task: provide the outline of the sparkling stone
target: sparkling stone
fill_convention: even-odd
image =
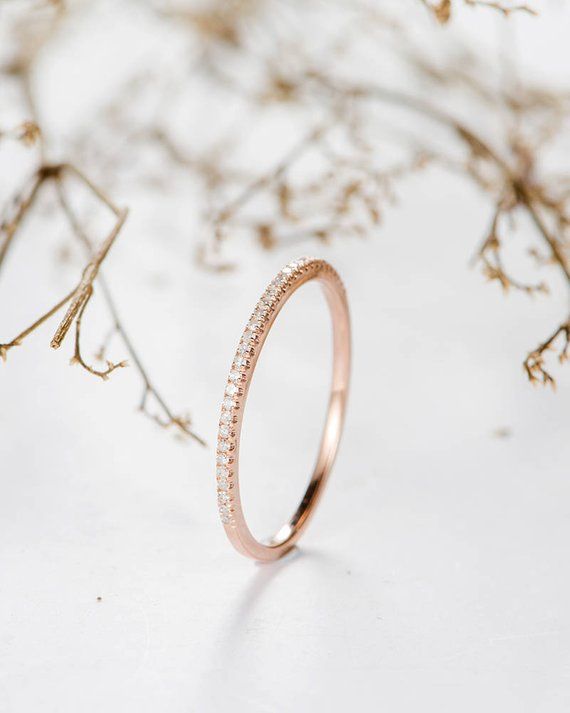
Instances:
[[[223,399],[223,408],[227,410],[234,408],[235,404],[234,399],[227,397]]]
[[[228,505],[230,501],[229,495],[225,492],[219,492],[218,495],[218,501],[220,505]]]
[[[222,505],[221,507],[220,505],[219,511],[221,516],[225,516],[229,517],[230,513],[230,510],[228,506],[224,505]]]
[[[218,454],[216,460],[217,464],[220,465],[226,465],[229,463],[229,459],[228,455]]]
[[[237,357],[235,360],[235,365],[238,367],[242,367],[246,366],[247,362],[247,359],[244,357]]]
[[[230,430],[229,426],[221,426],[219,430],[219,432],[220,436],[224,437],[224,438],[229,436],[230,434]]]
[[[230,519],[229,515],[222,515],[221,513],[220,517],[223,524],[228,524],[230,523]]]
[[[250,351],[250,345],[244,342],[242,342],[238,347],[238,353],[241,354],[248,354]]]
[[[221,491],[225,491],[229,490],[229,481],[225,478],[220,478],[217,483],[218,487]]]
[[[225,440],[221,440],[218,444],[218,450],[221,452],[228,452],[230,447],[230,446],[229,442]]]
[[[230,381],[235,382],[237,382],[241,380],[241,374],[238,372],[240,371],[232,370],[230,373],[229,377]]]
[[[233,417],[230,411],[223,411],[221,415],[220,419],[222,423],[231,423]]]
[[[238,387],[234,384],[231,383],[226,386],[226,390],[225,391],[227,395],[232,396],[238,393],[239,390]]]
[[[216,469],[216,474],[217,478],[226,478],[228,474],[228,470],[224,467],[218,466]]]

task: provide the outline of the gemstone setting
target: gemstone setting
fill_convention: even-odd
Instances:
[[[236,438],[239,439],[239,419],[235,417],[241,408],[248,377],[248,371],[254,364],[258,351],[264,340],[266,334],[280,308],[280,304],[291,287],[308,272],[322,268],[323,262],[312,258],[301,258],[286,265],[267,286],[255,307],[246,325],[238,345],[227,380],[220,417],[216,462],[216,478],[219,517],[225,526],[235,527],[233,504],[234,497],[239,499],[235,470],[237,464],[233,463],[232,454],[236,447]]]

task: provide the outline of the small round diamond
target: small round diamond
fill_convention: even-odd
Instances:
[[[237,394],[239,390],[237,386],[235,384],[231,383],[226,386],[226,390],[225,391],[227,395],[232,396]]]
[[[218,466],[216,469],[216,474],[217,478],[227,478],[228,474],[228,470],[224,467]]]
[[[230,381],[235,382],[237,382],[241,380],[241,375],[239,371],[233,370],[230,373],[229,377]]]
[[[229,464],[229,459],[228,455],[218,454],[216,460],[217,464],[220,465],[225,465]]]
[[[219,492],[218,495],[218,501],[220,505],[228,505],[230,501],[230,499],[229,495],[225,492]]]
[[[224,437],[228,437],[230,434],[230,428],[227,426],[221,426],[219,430],[219,432],[220,436]]]
[[[226,410],[231,410],[235,405],[233,398],[226,397],[223,401],[223,408]]]
[[[222,423],[231,423],[232,421],[232,415],[230,411],[223,411],[221,415],[220,419]]]
[[[218,450],[223,453],[228,452],[230,448],[230,446],[229,442],[225,440],[221,440],[218,444]]]
[[[218,479],[218,486],[219,490],[224,491],[230,490],[229,489],[229,481],[225,478],[220,478],[222,479]]]

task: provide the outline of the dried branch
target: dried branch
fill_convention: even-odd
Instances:
[[[72,298],[75,291],[72,291],[49,310],[9,342],[0,344],[0,358],[6,363],[8,350],[17,346],[20,346],[23,340],[63,307]]]
[[[116,206],[109,197],[76,167],[69,164],[45,165],[37,171],[29,185],[14,202],[14,207],[9,217],[2,222],[0,229],[3,239],[0,249],[0,268],[15,236],[36,200],[40,188],[49,180],[54,180],[60,205],[75,235],[80,239],[90,258],[76,287],[49,310],[9,342],[0,344],[0,356],[5,362],[9,349],[20,345],[25,338],[67,304],[68,308],[51,341],[51,346],[56,349],[60,347],[71,326],[75,323],[75,345],[71,363],[77,363],[90,373],[105,380],[114,370],[127,366],[127,361],[112,362],[108,361],[106,369],[98,369],[88,363],[83,357],[80,346],[82,319],[94,289],[94,283],[97,278],[112,315],[115,328],[122,338],[143,382],[145,394],[153,396],[165,417],[150,414],[154,421],[165,427],[173,425],[183,434],[204,445],[204,441],[190,429],[190,419],[174,415],[150,380],[119,318],[110,292],[99,271],[101,266],[124,224],[128,212]],[[64,195],[62,178],[65,173],[76,176],[91,192],[94,196],[112,211],[116,218],[115,225],[99,249],[95,252]]]
[[[452,7],[451,0],[439,0],[435,3],[431,3],[427,0],[421,0],[422,3],[440,24],[446,24],[451,18],[451,13]]]
[[[480,7],[494,10],[500,13],[505,17],[509,17],[511,14],[520,12],[532,15],[537,15],[537,11],[525,4],[519,4],[511,5],[491,0],[462,0],[463,4],[470,7]],[[440,24],[446,24],[451,20],[452,12],[452,0],[437,0],[435,3],[428,0],[419,0]]]
[[[545,366],[545,357],[546,353],[554,349],[556,343],[562,335],[564,339],[563,343],[558,353],[558,361],[562,364],[570,359],[570,320],[560,325],[550,337],[549,337],[527,356],[523,365],[528,378],[531,383],[540,383],[544,385],[549,385],[554,388],[556,384],[554,379]]]
[[[111,291],[103,274],[98,274],[98,282],[110,313],[113,325],[110,335],[116,333],[120,336],[143,383],[143,394],[139,406],[139,410],[164,428],[175,427],[181,434],[189,437],[204,446],[206,442],[191,429],[191,418],[174,414],[151,380],[132,341],[121,320]],[[93,255],[93,247],[91,241],[84,230],[65,193],[61,176],[56,182],[56,187],[59,203],[73,233],[89,255]],[[121,362],[117,364],[107,361],[107,368],[103,373],[88,369],[94,373],[106,376],[117,367],[125,366],[127,362]],[[163,413],[163,416],[149,411],[147,407],[149,397],[153,398]],[[75,354],[74,359],[84,366],[79,349],[79,337],[77,333]],[[81,172],[74,169],[75,174],[83,180],[87,181]],[[108,198],[93,186],[102,199],[108,201]],[[103,358],[105,341],[98,355]],[[81,312],[76,323],[76,329],[79,330]],[[84,311],[87,302],[81,307]],[[89,181],[86,185],[92,186]]]
[[[515,198],[511,195],[498,203],[494,213],[488,233],[476,255],[476,260],[481,262],[483,266],[483,272],[489,281],[497,281],[506,294],[511,288],[530,295],[541,293],[548,294],[548,286],[543,282],[532,284],[521,282],[508,273],[504,265],[501,252],[501,239],[499,235],[499,221],[516,206]]]
[[[77,363],[90,373],[103,379],[107,380],[110,374],[116,369],[128,366],[128,362],[124,360],[116,363],[106,360],[107,368],[103,370],[99,370],[85,362],[81,352],[80,343],[80,336],[82,320],[83,315],[89,301],[93,293],[93,288],[90,286],[87,297],[80,308],[75,318],[75,325],[76,329],[74,355],[71,360],[72,364]]]
[[[312,73],[311,78],[333,95],[343,95],[362,100],[374,100],[408,109],[449,129],[464,143],[473,161],[481,161],[490,165],[497,171],[500,178],[498,195],[496,199],[497,208],[490,231],[484,242],[480,252],[488,278],[499,281],[504,288],[515,287],[529,293],[546,292],[546,286],[542,282],[536,285],[528,285],[518,281],[507,274],[500,257],[500,241],[497,234],[497,227],[500,216],[505,212],[505,196],[509,197],[509,211],[519,205],[528,215],[535,226],[538,234],[549,250],[551,263],[557,266],[570,289],[570,263],[563,247],[565,239],[552,233],[541,215],[541,211],[547,212],[560,228],[566,229],[568,205],[566,201],[559,202],[550,199],[548,190],[539,186],[534,178],[529,155],[525,153],[524,160],[520,160],[519,146],[514,142],[510,146],[514,154],[511,162],[500,154],[486,139],[472,129],[445,112],[421,99],[385,87],[366,85],[349,85],[334,81],[319,73]],[[529,354],[528,360],[533,361],[533,357],[540,351],[540,347]],[[477,175],[471,169],[467,173],[473,177]],[[566,321],[558,329],[564,332]],[[489,260],[489,254],[493,254],[493,261]]]
[[[93,285],[101,264],[107,255],[126,219],[127,211],[121,211],[115,226],[101,247],[86,266],[76,288],[9,342],[0,345],[0,355],[5,362],[8,350],[21,344],[25,338],[68,303],[69,306],[51,342],[52,348],[59,348],[70,327],[76,321],[76,343],[74,360],[79,363],[89,372],[106,379],[108,374],[123,363],[112,365],[104,372],[96,370],[87,364],[81,356],[79,345],[82,315],[93,292]],[[2,264],[9,246],[36,198],[39,188],[49,179],[56,178],[60,181],[65,165],[45,166],[37,172],[31,187],[25,198],[17,201],[17,209],[14,216],[4,227],[5,238],[0,251],[0,265]]]
[[[48,171],[44,170],[37,171],[32,179],[29,186],[25,187],[13,200],[9,208],[8,214],[0,223],[0,270],[2,269],[7,253],[11,245],[15,235],[35,202],[39,189],[48,177]]]
[[[545,281],[532,284],[519,280],[509,273],[503,262],[499,226],[502,219],[517,208],[527,213],[549,252],[549,264],[558,266],[570,288],[570,270],[567,251],[568,243],[563,235],[570,225],[570,191],[558,191],[555,198],[551,189],[537,180],[534,174],[534,148],[512,135],[503,152],[494,147],[483,135],[445,111],[421,98],[377,85],[351,84],[327,77],[323,72],[312,69],[303,76],[285,78],[298,95],[315,96],[313,89],[320,90],[320,99],[328,99],[338,124],[346,124],[348,116],[337,107],[363,102],[376,101],[413,112],[446,128],[464,145],[468,156],[462,170],[485,190],[495,194],[495,209],[490,229],[477,253],[486,277],[501,284],[504,290],[512,288],[531,294],[547,293]],[[245,186],[234,202],[217,213],[214,223],[218,241],[221,234],[220,228],[232,220],[234,225],[245,225],[236,220],[243,207],[262,191],[274,190],[279,220],[254,221],[249,224],[263,248],[271,248],[282,240],[302,239],[309,237],[326,240],[329,234],[342,232],[341,218],[350,211],[356,197],[362,198],[363,178],[353,178],[342,184],[339,171],[342,162],[332,156],[334,184],[340,187],[335,197],[329,199],[333,220],[325,226],[304,226],[292,233],[285,233],[279,224],[300,223],[295,203],[296,192],[285,176],[298,156],[295,152],[293,157],[287,156],[272,170]],[[327,184],[327,176],[320,176],[313,186],[304,186],[301,192],[313,198],[312,212],[323,214],[323,209],[315,211],[315,197]],[[378,199],[377,195],[362,201],[368,208],[373,224],[379,221]],[[513,113],[525,111],[531,104],[525,100],[516,105],[511,94],[507,100]],[[482,167],[490,167],[496,176],[491,183],[483,174]],[[368,164],[362,174],[381,183]],[[359,234],[359,225],[345,226],[345,234]],[[303,150],[314,143],[303,139],[299,145]],[[557,233],[548,228],[548,222],[555,223]],[[434,78],[440,82],[446,81],[444,73]],[[480,92],[487,102],[491,100],[488,92]],[[557,115],[558,107],[552,102],[552,113]],[[468,75],[463,75],[462,81],[469,82]],[[547,214],[548,221],[541,214]]]
[[[120,214],[114,227],[99,249],[94,255],[84,270],[81,280],[72,294],[70,305],[51,342],[51,347],[58,350],[72,324],[83,311],[93,292],[93,283],[99,271],[100,265],[107,255],[117,236],[123,226],[127,216],[127,209]]]
[[[278,164],[260,177],[247,184],[237,196],[227,205],[218,211],[213,218],[213,222],[216,240],[220,242],[223,238],[223,227],[259,193],[273,184],[277,183],[280,195],[279,202],[283,210],[283,184],[281,180],[285,172],[291,169],[299,159],[303,157],[307,151],[314,147],[322,137],[329,126],[320,125],[310,131],[298,142],[294,146]]]
[[[489,0],[463,0],[466,6],[490,8],[497,11],[506,17],[510,16],[511,14],[520,12],[529,14],[535,17],[538,13],[532,8],[525,4],[506,5],[506,4]]]
[[[204,441],[191,430],[189,419],[174,415],[151,381],[120,319],[108,286],[99,270],[124,223],[128,211],[118,207],[100,187],[95,184],[73,163],[50,165],[46,158],[47,146],[40,128],[39,114],[31,78],[35,62],[41,50],[55,35],[66,15],[66,7],[61,0],[47,0],[55,12],[47,13],[40,26],[32,28],[25,19],[16,29],[21,36],[16,55],[1,69],[19,82],[24,102],[32,119],[19,127],[17,137],[26,144],[39,142],[41,166],[30,183],[14,203],[9,215],[0,225],[0,269],[17,231],[34,205],[40,188],[49,180],[55,184],[59,204],[74,234],[82,243],[89,260],[75,289],[10,342],[0,346],[0,356],[5,360],[8,349],[20,344],[35,329],[67,304],[67,310],[51,342],[52,348],[59,348],[69,329],[75,322],[75,338],[74,353],[71,362],[79,364],[88,372],[105,380],[116,369],[126,366],[126,361],[108,362],[105,369],[97,369],[86,361],[81,352],[81,332],[85,311],[94,291],[95,280],[101,289],[112,317],[114,329],[121,337],[144,385],[145,394],[152,395],[161,412],[159,417],[152,414],[154,420],[164,426],[174,425],[179,433],[190,437],[204,445]],[[75,177],[88,189],[98,202],[107,207],[115,217],[115,224],[100,248],[95,250],[65,196],[63,185],[64,176]]]
[[[534,295],[548,291],[544,281],[522,280],[512,273],[503,255],[508,219],[523,213],[531,219],[538,239],[532,253],[543,263],[556,268],[570,288],[570,179],[544,175],[538,152],[555,138],[567,116],[570,102],[543,88],[525,87],[522,81],[497,89],[470,54],[463,63],[450,56],[441,66],[410,40],[404,23],[392,23],[365,2],[355,3],[346,14],[358,16],[343,24],[339,36],[331,36],[330,51],[317,54],[305,49],[284,22],[275,30],[270,21],[261,34],[275,33],[271,51],[256,45],[251,19],[267,22],[260,0],[210,0],[198,9],[153,9],[157,17],[186,30],[200,61],[185,55],[200,76],[241,101],[246,119],[276,105],[298,118],[302,110],[305,124],[294,147],[259,176],[252,175],[250,166],[235,169],[242,159],[234,146],[203,154],[189,143],[183,150],[174,132],[170,135],[168,112],[133,127],[131,108],[138,98],[121,92],[109,101],[107,121],[125,146],[160,146],[160,159],[197,180],[203,193],[209,241],[196,248],[198,263],[219,273],[233,267],[222,253],[228,237],[241,232],[265,249],[309,239],[325,242],[336,236],[355,238],[369,234],[381,224],[385,210],[396,201],[396,182],[434,161],[469,178],[489,197],[491,221],[475,257],[487,278],[503,286]],[[113,323],[111,334],[121,338],[143,382],[140,409],[161,425],[195,437],[187,419],[173,414],[152,385],[118,317],[115,304],[102,274],[91,241],[65,195],[61,175],[76,176],[120,220],[120,213],[106,195],[74,166],[85,164],[74,160],[55,177],[60,204],[73,232],[85,248],[90,262],[79,284],[60,306],[68,305],[61,336],[76,323],[75,360],[102,379],[123,362],[96,369],[83,361],[79,347],[82,318],[96,282],[109,308]],[[342,63],[343,81],[328,72],[355,49],[372,24],[392,34],[394,58],[402,60],[426,92],[405,92],[351,78],[347,63]],[[403,161],[383,158],[378,127],[370,120],[375,106],[396,108],[446,129],[453,151],[432,147],[427,139],[406,140]],[[441,25],[448,25],[460,2],[469,7],[486,7],[507,17],[516,12],[536,14],[529,5],[488,0],[420,0]],[[457,119],[452,110],[442,109],[461,90],[493,119],[505,119],[506,131],[489,134],[477,124]],[[549,383],[542,356],[567,333],[567,316],[551,337],[529,354],[524,366],[531,381]],[[0,265],[18,226],[34,202],[37,188],[31,183],[1,232]],[[31,59],[18,62],[32,120],[39,125],[29,82]],[[156,93],[167,84],[151,70],[152,88],[139,79],[137,92]],[[251,87],[231,65],[234,61],[252,69],[257,84]],[[98,354],[104,361],[108,339]],[[95,132],[90,132],[86,143],[93,146]],[[158,413],[148,407],[154,399]]]

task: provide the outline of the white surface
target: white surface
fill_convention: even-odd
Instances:
[[[151,224],[146,234],[131,227],[106,270],[126,323],[157,382],[174,406],[191,405],[197,429],[214,444],[221,393],[240,328],[268,279],[298,252],[316,252],[330,259],[346,281],[354,319],[354,383],[345,437],[326,497],[299,550],[277,564],[259,567],[233,553],[216,518],[213,451],[180,445],[132,411],[139,394],[134,371],[120,373],[104,384],[67,365],[67,354],[48,350],[52,323],[15,351],[0,372],[0,523],[0,710],[4,713],[132,713],[332,711],[562,713],[570,707],[570,586],[567,545],[570,534],[570,443],[568,436],[569,377],[562,372],[558,394],[529,388],[519,367],[523,354],[557,322],[565,307],[560,299],[504,298],[465,265],[489,218],[489,206],[466,184],[436,171],[405,182],[399,207],[390,212],[379,236],[322,249],[309,246],[264,256],[250,252],[238,272],[222,277],[198,271],[191,263],[192,247],[165,238],[159,251]],[[291,503],[298,491],[312,433],[298,416],[299,399],[310,416],[319,410],[320,366],[325,360],[324,328],[312,336],[310,315],[302,315],[312,358],[300,353],[293,392],[270,388],[289,382],[282,355],[297,351],[304,333],[289,342],[285,329],[273,343],[247,434],[259,462],[272,465],[247,474],[251,509],[277,517],[281,495]],[[39,221],[31,222],[0,284],[0,316],[13,328],[37,309],[37,291],[26,292],[14,270],[27,264],[29,282],[56,291],[60,274],[50,258],[54,243],[41,234]],[[295,432],[272,428],[279,395],[295,420]],[[497,439],[494,430],[509,427],[511,438]],[[324,316],[313,294],[306,303]]]

